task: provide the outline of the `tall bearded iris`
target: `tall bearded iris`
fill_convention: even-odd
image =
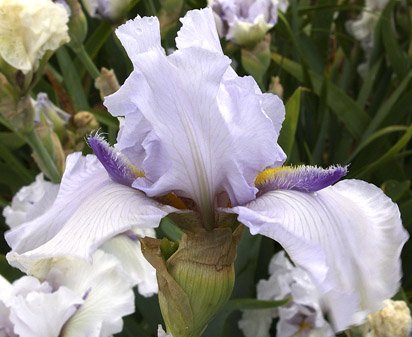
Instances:
[[[252,77],[238,77],[230,66],[230,59],[222,54],[211,9],[190,11],[182,20],[183,25],[176,39],[177,51],[167,57],[160,44],[159,24],[156,18],[137,18],[118,28],[117,34],[134,65],[134,70],[118,92],[106,98],[105,104],[114,117],[124,116],[116,147],[112,148],[98,135],[91,136],[88,141],[95,154],[84,157],[77,153],[68,156],[66,169],[55,204],[42,216],[8,232],[6,238],[12,249],[7,258],[14,265],[35,274],[41,273],[50,258],[66,255],[74,255],[87,258],[106,240],[133,227],[157,227],[161,218],[170,213],[183,212],[196,214],[202,227],[208,231],[232,226],[220,220],[224,214],[236,215],[238,221],[248,227],[252,234],[263,234],[279,242],[296,264],[305,269],[318,287],[335,329],[340,330],[363,319],[367,313],[378,308],[382,301],[396,293],[401,275],[399,254],[408,236],[402,226],[397,206],[375,186],[358,180],[346,180],[332,185],[346,174],[346,168],[334,167],[325,170],[313,167],[280,168],[286,156],[276,142],[284,116],[284,105],[275,95],[261,93]]]

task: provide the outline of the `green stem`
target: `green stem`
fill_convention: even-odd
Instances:
[[[76,51],[80,60],[83,64],[91,76],[95,79],[100,76],[100,73],[98,69],[92,60],[84,47],[84,45],[83,45],[77,50]]]
[[[145,2],[146,8],[146,9],[149,15],[155,16],[157,15],[157,11],[154,3],[153,0],[148,0]]]
[[[50,178],[53,183],[60,183],[61,179],[61,175],[58,170],[54,162],[44,146],[33,129],[25,134],[26,141],[31,147],[34,152],[37,156],[42,165],[46,171],[45,174]]]

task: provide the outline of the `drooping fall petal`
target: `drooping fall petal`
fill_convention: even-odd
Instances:
[[[368,313],[378,310],[383,300],[394,295],[398,289],[401,276],[400,251],[408,236],[402,225],[398,208],[380,189],[368,183],[356,180],[346,180],[314,193],[307,193],[290,190],[282,190],[270,191],[243,207],[237,207],[233,210],[239,214],[239,221],[248,226],[252,234],[263,234],[279,242],[285,249],[295,263],[306,270],[319,288],[335,330],[340,331],[352,324],[360,323]]]

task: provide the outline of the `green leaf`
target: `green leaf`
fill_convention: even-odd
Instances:
[[[364,130],[370,122],[370,118],[359,104],[358,104],[337,86],[329,82],[327,85],[327,104],[336,115],[341,122],[345,125],[348,130],[355,139],[360,139]],[[304,74],[300,65],[276,53],[272,53],[272,59],[285,70],[301,82],[304,82]],[[316,95],[321,96],[322,89],[322,85],[324,81],[324,77],[309,70],[309,75],[312,81],[314,91]]]
[[[364,107],[370,94],[379,70],[382,64],[383,57],[375,63],[367,73],[362,86],[359,94],[357,98],[357,103],[362,107]]]
[[[71,59],[66,47],[63,46],[56,51],[57,61],[58,59],[59,66],[63,75],[64,83],[65,87],[70,95],[76,110],[78,111],[85,110],[89,110],[89,106],[87,100],[86,95],[81,83],[80,76],[78,72],[78,68],[76,68]]]
[[[394,26],[392,20],[392,15],[395,5],[399,1],[392,0],[385,8],[380,18],[381,25],[380,25],[383,42],[385,49],[391,65],[399,79],[403,79],[407,73],[409,68],[409,64],[407,56],[399,45],[396,40],[397,40],[394,30]]]
[[[227,304],[225,305],[223,310],[227,311],[228,313],[235,310],[258,309],[264,309],[275,308],[284,305],[288,303],[290,299],[288,298],[281,300],[277,301],[269,300],[261,300],[250,298],[243,298],[241,299],[235,299],[229,300]]]
[[[288,100],[286,104],[286,113],[285,120],[283,123],[278,140],[279,144],[285,152],[288,157],[290,156],[292,151],[295,140],[295,136],[298,122],[299,118],[301,103],[301,94],[305,89],[299,86]]]
[[[24,139],[20,136],[15,133],[11,132],[0,132],[0,143],[10,150],[15,150],[23,146],[25,143]]]
[[[391,95],[381,106],[366,129],[361,139],[364,140],[379,127],[384,120],[389,114],[392,110],[392,108],[407,88],[411,81],[412,77],[412,71],[409,72],[393,93]]]
[[[411,185],[411,181],[409,180],[400,182],[395,180],[389,180],[384,183],[381,187],[385,194],[389,196],[394,202],[398,202],[402,197],[409,189]]]
[[[24,275],[19,271],[19,270],[9,265],[4,255],[0,255],[0,275],[4,277],[10,282],[12,282]]]
[[[329,49],[328,47],[331,34],[331,26],[333,22],[333,18],[336,12],[336,8],[325,8],[325,6],[336,6],[337,0],[320,0],[315,3],[317,4],[312,6],[318,10],[314,10],[311,14],[311,20],[312,24],[311,33],[311,38],[316,46],[319,55],[318,60],[321,66],[317,71],[322,71],[323,67],[327,60]]]
[[[377,160],[373,162],[367,166],[362,170],[361,170],[353,175],[359,178],[363,177],[368,174],[374,171],[382,165],[388,162],[394,158],[408,143],[412,137],[412,124],[405,132],[403,136],[385,153]]]
[[[394,132],[406,131],[408,127],[406,126],[401,126],[393,125],[395,126],[390,126],[379,130],[374,133],[360,143],[355,150],[347,160],[346,162],[349,163],[363,150],[374,141],[382,137]]]
[[[15,177],[17,176],[19,179],[19,183],[20,181],[23,185],[30,183],[33,179],[33,175],[15,156],[12,152],[1,143],[0,144],[0,158],[4,160],[8,167],[8,170],[12,170]],[[2,176],[4,172],[2,172]],[[15,180],[17,179],[13,179],[13,181]]]

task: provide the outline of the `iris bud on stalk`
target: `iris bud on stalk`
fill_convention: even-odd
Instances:
[[[195,230],[187,230],[178,244],[178,248],[169,242],[150,238],[141,239],[143,254],[156,269],[159,288],[159,302],[164,320],[168,331],[175,337],[199,337],[206,328],[208,323],[215,314],[228,300],[233,289],[235,279],[234,262],[236,255],[236,248],[243,228],[239,225],[234,232],[229,228],[216,228],[212,231],[208,231],[199,227]]]
[[[35,126],[35,132],[53,161],[57,168],[60,173],[64,173],[65,155],[62,146],[58,136],[53,130],[52,125],[48,124],[44,117],[43,117],[39,123]],[[33,157],[40,168],[43,172],[47,172],[47,168],[37,153],[33,153]]]
[[[32,129],[34,124],[34,110],[30,98],[27,96],[20,97],[18,90],[10,83],[4,75],[0,73],[0,114],[9,125],[12,130],[24,132]]]
[[[116,75],[113,69],[107,69],[103,67],[100,72],[100,76],[96,78],[95,82],[95,86],[99,91],[101,98],[103,99],[104,97],[114,93],[120,88]]]
[[[66,5],[65,6],[68,11],[69,17],[69,21],[68,25],[69,31],[70,41],[69,43],[70,47],[76,50],[81,47],[86,37],[88,29],[87,20],[84,13],[78,0],[60,0],[59,2]]]

